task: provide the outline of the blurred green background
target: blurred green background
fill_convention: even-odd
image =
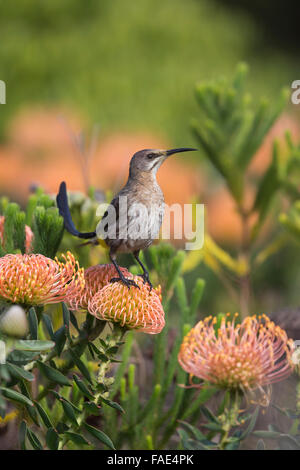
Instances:
[[[188,124],[191,116],[197,112],[193,92],[195,82],[212,77],[230,74],[238,61],[246,60],[252,69],[248,89],[258,95],[262,93],[272,98],[283,85],[289,85],[297,76],[299,65],[295,55],[287,53],[288,47],[283,49],[278,41],[278,36],[287,39],[286,29],[281,32],[277,29],[277,42],[273,41],[269,26],[271,19],[275,25],[283,12],[270,2],[228,2],[201,0],[142,0],[136,1],[112,0],[45,0],[38,2],[31,0],[19,0],[17,5],[12,2],[1,2],[0,11],[1,42],[0,47],[0,78],[7,83],[7,105],[1,107],[0,126],[3,138],[7,124],[19,108],[35,104],[63,105],[82,113],[89,123],[100,122],[103,133],[115,130],[152,131],[159,135],[168,137],[175,145],[189,142],[191,138]],[[291,18],[297,17],[297,12],[285,1],[285,12]],[[267,13],[268,24],[260,12],[263,4]],[[288,36],[290,40],[290,49],[297,53],[294,49],[295,38]],[[259,14],[253,16],[253,10]]]

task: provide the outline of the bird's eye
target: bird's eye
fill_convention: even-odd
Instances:
[[[147,157],[148,159],[152,159],[156,157],[156,154],[152,153],[148,154]]]

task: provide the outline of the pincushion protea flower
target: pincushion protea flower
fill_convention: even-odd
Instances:
[[[64,262],[48,258],[40,254],[23,255],[19,254],[10,254],[6,255],[0,259],[0,298],[7,301],[23,305],[40,305],[68,301],[78,294],[84,287],[84,274],[83,269],[79,267],[78,263],[69,251],[66,256],[63,254]]]
[[[292,371],[291,353],[293,348],[293,341],[289,340],[284,330],[276,326],[267,316],[263,315],[258,317],[254,316],[248,317],[240,324],[235,325],[235,321],[227,321],[224,316],[216,335],[215,329],[216,319],[210,316],[197,324],[184,339],[178,357],[179,362],[183,369],[190,374],[214,384],[222,388],[230,389],[253,390],[284,379],[289,376]]]
[[[30,252],[32,249],[32,243],[34,235],[31,229],[28,225],[25,225],[25,249],[26,253],[30,253]],[[4,228],[5,218],[4,216],[0,216],[0,241],[2,245],[4,241]]]
[[[112,278],[116,276],[116,271],[115,267],[111,264],[104,264],[92,266],[86,269],[84,273],[85,282],[85,286],[82,291],[78,291],[77,295],[72,298],[69,303],[70,308],[74,310],[83,309],[87,309],[89,300],[100,290],[109,283]],[[125,268],[121,267],[120,268],[125,277],[132,277],[131,273]]]
[[[99,319],[118,323],[130,329],[136,329],[151,334],[159,334],[165,325],[164,312],[161,302],[161,293],[160,288],[150,290],[149,286],[143,282],[140,277],[134,276],[133,279],[140,288],[132,287],[129,288],[121,283],[111,283],[102,288],[89,302],[88,309],[90,313]]]

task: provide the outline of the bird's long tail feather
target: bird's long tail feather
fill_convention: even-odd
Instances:
[[[64,225],[67,231],[73,235],[83,239],[90,239],[96,237],[96,232],[91,232],[83,233],[78,231],[75,226],[72,219],[68,203],[66,185],[65,181],[60,184],[59,191],[57,195],[56,200],[60,215],[64,218]]]

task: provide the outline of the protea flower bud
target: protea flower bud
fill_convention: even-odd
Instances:
[[[164,311],[161,303],[160,288],[150,290],[149,286],[143,282],[141,278],[136,276],[132,278],[138,284],[139,288],[133,287],[128,288],[120,282],[108,284],[92,297],[88,305],[88,311],[98,319],[117,323],[130,329],[135,329],[146,333],[153,334],[160,333],[165,324],[164,315]]]
[[[18,305],[14,305],[10,307],[5,312],[0,315],[0,331],[4,334],[10,336],[21,338],[25,337],[28,332],[28,323],[25,311]]]
[[[89,300],[99,291],[105,286],[110,283],[110,280],[114,277],[116,277],[116,271],[115,267],[111,264],[100,264],[87,268],[84,272],[85,284],[84,288],[80,291],[69,301],[69,305],[72,310],[87,309]],[[126,268],[120,267],[121,271],[125,277],[132,277],[132,275]]]

